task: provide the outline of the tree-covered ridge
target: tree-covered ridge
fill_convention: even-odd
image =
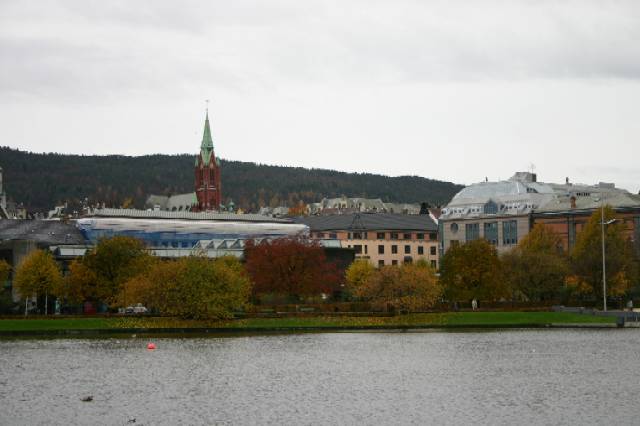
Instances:
[[[3,169],[5,190],[10,198],[25,205],[29,210],[44,211],[65,202],[75,205],[87,198],[91,204],[104,202],[108,206],[132,205],[141,208],[149,194],[161,194],[168,195],[193,191],[194,171],[194,154],[169,155],[150,155],[135,157],[115,155],[101,156],[70,155],[51,153],[33,153],[0,146],[0,165]],[[295,205],[301,200],[307,203],[320,201],[324,197],[337,197],[341,196],[379,198],[386,202],[403,202],[414,203],[426,201],[434,205],[446,204],[462,186],[416,176],[392,177],[366,173],[348,173],[329,170],[265,165],[247,162],[221,160],[223,200],[233,199],[236,205],[246,210],[255,211],[261,206]]]

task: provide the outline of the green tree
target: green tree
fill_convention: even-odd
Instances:
[[[11,267],[9,263],[3,259],[0,259],[0,290],[4,289],[4,283],[8,280],[10,271],[11,271]]]
[[[563,288],[569,271],[568,261],[562,250],[560,237],[549,228],[541,224],[537,224],[520,242],[517,247],[505,254],[502,258],[506,280],[514,296],[536,301],[547,301],[552,300],[559,295]]]
[[[351,273],[354,296],[369,301],[376,306],[390,309],[412,311],[428,309],[434,305],[442,293],[442,289],[433,270],[426,261],[422,260],[412,264],[405,264],[401,266],[385,266],[378,269],[368,270],[362,265],[358,265]],[[358,270],[365,273],[354,274]]]
[[[52,256],[48,251],[40,250],[35,250],[25,257],[16,270],[13,285],[20,295],[21,300],[25,300],[32,296],[45,295],[45,313],[47,313],[48,295],[59,293],[62,283],[62,275],[58,266]]]
[[[134,302],[139,302],[164,314],[197,319],[217,319],[230,318],[234,310],[242,308],[247,302],[251,289],[251,282],[239,261],[232,257],[219,258],[214,260],[198,256],[191,256],[173,261],[163,261],[153,264],[148,271],[131,278],[123,285],[122,293],[127,293],[126,297]]]
[[[101,239],[93,250],[89,251],[79,262],[71,265],[67,293],[76,299],[96,301],[102,301],[112,306],[116,305],[123,285],[127,280],[147,270],[154,261],[151,255],[146,252],[143,243],[139,240],[131,237],[117,236],[111,238]]]
[[[479,239],[460,245],[451,247],[445,254],[442,259],[440,271],[441,275],[441,283],[444,287],[446,297],[451,301],[465,301],[473,299],[484,300],[496,300],[509,296],[509,292],[504,280],[502,269],[502,265],[497,253],[496,248],[484,239]]]
[[[638,270],[638,265],[632,242],[625,235],[625,226],[622,220],[616,220],[615,213],[611,207],[607,206],[604,210],[604,217],[605,229],[606,274],[607,282],[607,296],[622,296],[633,286],[637,284]],[[572,267],[574,275],[571,279],[586,289],[600,301],[603,295],[602,270],[602,245],[601,210],[597,209],[591,216],[589,220],[577,237],[575,246],[571,254]]]

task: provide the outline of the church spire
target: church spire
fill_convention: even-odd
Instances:
[[[202,158],[205,164],[207,164],[210,162],[214,149],[211,133],[208,114],[208,107],[207,109],[205,122],[203,136],[201,144],[201,152]]]

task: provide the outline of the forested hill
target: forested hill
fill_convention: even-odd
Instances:
[[[116,207],[128,203],[141,208],[149,194],[173,194],[193,191],[194,168],[194,155],[152,155],[135,157],[123,156],[90,156],[31,153],[0,146],[0,165],[4,170],[4,186],[9,198],[17,202],[22,202],[31,211],[46,211],[66,201],[74,205],[86,197],[91,203],[104,202],[108,206]],[[222,160],[222,184],[224,200],[232,199],[239,206],[246,210],[255,211],[261,206],[292,205],[300,200],[307,202],[316,202],[325,197],[337,197],[342,196],[380,198],[386,202],[428,202],[434,205],[445,204],[462,187],[452,183],[433,180],[415,176],[391,177],[365,173],[347,173],[329,170],[274,166],[243,162]]]

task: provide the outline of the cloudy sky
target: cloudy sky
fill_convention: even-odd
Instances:
[[[199,149],[206,99],[211,99],[209,108],[217,154],[226,159],[397,175],[411,174],[463,183],[508,178],[514,171],[530,169],[533,163],[541,181],[613,182],[637,193],[640,187],[640,1],[585,0],[421,1],[400,0],[180,1],[0,1],[0,144],[24,150],[84,154],[194,153]]]

